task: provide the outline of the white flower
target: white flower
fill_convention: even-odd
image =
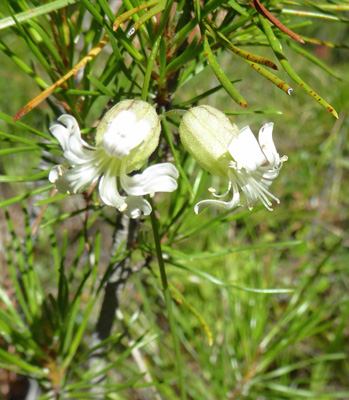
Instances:
[[[201,201],[195,205],[194,210],[197,214],[205,208],[212,205],[228,210],[240,205],[245,205],[250,209],[257,200],[261,201],[268,210],[272,210],[271,199],[279,203],[279,199],[269,192],[269,186],[278,175],[283,163],[287,159],[286,155],[280,158],[272,138],[273,123],[266,124],[260,129],[258,142],[248,126],[240,130],[236,126],[231,124],[226,115],[220,111],[210,106],[199,106],[193,108],[186,113],[182,119],[179,130],[183,144],[203,168],[215,175],[228,178],[228,189],[223,195],[217,195],[215,189],[211,188],[209,190],[216,198]],[[226,196],[232,191],[231,201],[224,201],[220,199]]]
[[[208,206],[213,205],[229,210],[239,205],[244,205],[240,203],[240,189],[244,196],[247,207],[251,209],[254,203],[259,199],[268,210],[272,211],[272,204],[270,198],[280,203],[279,199],[272,194],[268,189],[272,182],[278,175],[284,161],[287,161],[287,156],[280,157],[275,147],[272,137],[273,123],[267,123],[259,131],[258,143],[249,126],[242,128],[228,145],[228,150],[232,158],[227,172],[229,179],[229,185],[226,193],[220,196],[215,194],[215,189],[210,189],[211,193],[216,197],[224,197],[232,188],[233,194],[232,199],[228,202],[210,199],[201,201],[195,205],[195,213],[199,212]]]
[[[149,104],[139,100],[126,100],[119,103],[106,114],[97,130],[96,146],[91,146],[82,139],[79,127],[75,118],[69,115],[63,115],[57,120],[61,123],[53,125],[50,129],[51,133],[57,138],[63,150],[63,154],[70,165],[70,169],[59,165],[50,170],[49,181],[55,184],[57,190],[64,193],[73,194],[84,191],[95,182],[99,181],[99,197],[104,204],[112,206],[125,213],[132,218],[136,218],[142,214],[149,215],[152,209],[148,201],[141,197],[147,194],[153,195],[157,192],[173,192],[177,187],[178,170],[171,163],[156,164],[149,167],[142,172],[131,176],[127,174],[142,167],[159,142],[160,126],[157,114]],[[119,194],[118,183],[121,188],[125,194]]]

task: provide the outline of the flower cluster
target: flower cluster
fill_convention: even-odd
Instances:
[[[111,206],[133,218],[137,218],[142,214],[149,215],[152,210],[151,205],[143,196],[148,195],[153,196],[157,192],[173,192],[177,187],[178,171],[174,165],[166,162],[149,166],[139,173],[134,173],[143,167],[158,145],[161,130],[159,117],[152,105],[140,100],[123,100],[108,111],[97,128],[95,145],[91,145],[82,139],[79,127],[75,118],[69,115],[62,115],[50,130],[61,146],[69,167],[59,165],[50,170],[49,178],[58,191],[69,194],[81,193],[93,184],[98,182],[99,197],[104,204]],[[215,199],[203,200],[196,204],[194,209],[196,213],[211,205],[229,210],[241,204],[251,208],[258,199],[271,211],[271,199],[279,203],[278,199],[269,192],[269,186],[278,175],[286,156],[280,158],[272,139],[273,123],[262,126],[257,140],[248,126],[240,130],[221,111],[209,106],[197,106],[186,112],[181,121],[179,131],[183,145],[202,167],[211,173],[228,179],[228,189],[223,195],[217,195],[215,189],[209,188]],[[230,201],[224,201],[220,198],[227,196],[231,191],[232,195]]]

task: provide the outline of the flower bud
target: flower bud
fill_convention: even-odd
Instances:
[[[203,105],[192,108],[183,116],[179,128],[179,132],[183,145],[187,150],[197,161],[202,167],[214,175],[227,176],[228,167],[231,160],[231,156],[228,150],[228,146],[231,142],[233,138],[237,135],[238,129],[236,125],[231,123],[228,117],[222,112],[208,105]]]
[[[123,100],[110,109],[104,116],[97,128],[96,141],[96,146],[103,148],[110,157],[114,156],[122,160],[125,167],[125,172],[128,173],[140,169],[154,151],[158,145],[161,128],[159,118],[153,106],[141,100]]]

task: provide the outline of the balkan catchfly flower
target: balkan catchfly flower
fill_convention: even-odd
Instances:
[[[150,166],[142,172],[130,176],[129,174],[140,169],[157,147],[161,128],[159,118],[154,108],[149,104],[140,100],[124,100],[117,104],[106,113],[97,128],[96,141],[94,147],[82,139],[79,127],[75,118],[69,115],[63,115],[58,118],[58,123],[51,126],[50,131],[59,142],[62,148],[64,157],[70,165],[70,169],[60,165],[55,167],[50,171],[49,180],[54,183],[57,190],[64,193],[73,194],[82,192],[95,182],[99,181],[98,188],[101,201],[105,204],[113,207],[133,218],[137,218],[142,214],[149,215],[152,209],[148,201],[141,197],[147,194],[152,196],[157,192],[173,192],[177,187],[178,170],[170,163],[163,163]],[[122,190],[120,194],[118,187]]]
[[[215,189],[211,188],[209,190],[216,199],[209,199],[201,201],[195,205],[194,211],[197,213],[211,205],[230,210],[239,205],[246,205],[250,210],[258,198],[268,210],[272,210],[272,204],[270,199],[280,202],[268,189],[272,182],[278,175],[283,163],[287,160],[287,156],[280,157],[275,147],[272,137],[273,123],[266,124],[259,130],[258,142],[248,125],[240,130],[235,124],[231,124],[227,116],[220,111],[210,106],[199,106],[191,109],[183,116],[179,129],[180,136],[184,147],[188,150],[202,167],[214,175],[228,178],[228,190],[221,195],[217,195]],[[232,197],[228,202],[218,199],[228,195],[232,190]]]

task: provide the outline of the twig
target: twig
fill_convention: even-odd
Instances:
[[[292,38],[303,44],[305,43],[303,39],[297,34],[285,26],[275,17],[261,4],[259,0],[253,0],[250,4],[251,6],[257,10],[260,14],[266,18],[272,23],[279,29],[283,32],[285,33]]]
[[[98,345],[105,339],[109,337],[111,332],[116,313],[119,307],[119,301],[120,295],[128,279],[133,271],[130,267],[131,255],[131,253],[123,260],[115,265],[114,270],[108,279],[104,291],[104,298],[96,326],[96,330],[92,337],[90,346],[94,347]],[[125,249],[131,249],[135,240],[137,239],[138,232],[139,220],[130,219],[124,214],[118,214],[116,233],[114,237],[114,243],[113,247],[119,249],[122,243],[126,240]],[[104,359],[105,353],[105,348],[99,348],[92,353],[89,362],[89,367],[102,370],[106,363]],[[100,383],[102,378],[98,374],[95,379]]]

